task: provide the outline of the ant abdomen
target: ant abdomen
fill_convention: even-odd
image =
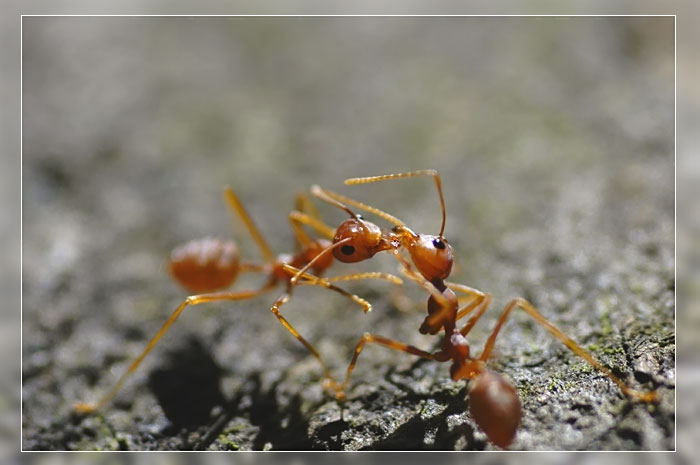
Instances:
[[[472,418],[485,433],[490,441],[499,447],[504,448],[511,444],[515,436],[521,417],[521,404],[515,388],[501,375],[486,368],[485,370],[469,381],[469,407]]]
[[[234,282],[240,270],[240,259],[237,246],[234,241],[214,238],[204,238],[190,241],[173,249],[168,265],[170,272],[175,280],[183,287],[193,293],[211,292],[228,287]]]

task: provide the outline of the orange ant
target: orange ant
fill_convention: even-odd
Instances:
[[[280,314],[279,308],[290,299],[293,287],[298,284],[316,285],[329,289],[347,297],[362,306],[365,312],[371,311],[371,304],[360,297],[334,285],[333,282],[370,279],[381,279],[398,284],[402,283],[401,279],[390,274],[378,272],[365,272],[325,278],[318,277],[333,264],[333,255],[328,252],[339,246],[330,242],[336,232],[318,218],[318,213],[305,195],[297,196],[297,209],[290,212],[289,218],[297,243],[297,253],[275,256],[235,193],[231,188],[225,188],[224,195],[226,203],[242,220],[263,256],[263,264],[241,260],[236,243],[232,240],[208,238],[191,241],[174,249],[168,262],[169,271],[177,283],[194,294],[183,300],[144,349],[110,390],[95,403],[78,402],[74,407],[75,411],[82,414],[91,413],[101,408],[115,396],[124,383],[186,308],[209,302],[242,300],[253,298],[273,289],[280,283],[286,283],[286,291],[275,303],[271,309],[282,325],[293,335],[321,362],[327,377],[331,377],[317,350]],[[260,289],[234,292],[220,291],[232,285],[242,272],[259,272],[267,275],[267,281]],[[327,239],[311,239],[302,226],[309,226]],[[308,269],[312,269],[314,274],[306,273]]]
[[[436,170],[420,170],[412,172],[346,179],[345,184],[361,184],[393,179],[420,176],[433,176],[438,192],[442,214],[442,224],[438,235],[419,234],[412,231],[401,220],[376,208],[316,186],[312,186],[312,195],[347,212],[351,217],[338,225],[330,249],[337,260],[347,263],[363,261],[382,251],[390,251],[400,263],[403,274],[423,287],[430,295],[427,304],[427,315],[419,329],[420,333],[435,335],[444,330],[440,348],[433,353],[378,335],[365,333],[356,345],[343,382],[337,382],[328,376],[325,385],[334,391],[337,399],[344,400],[344,392],[359,356],[366,344],[372,343],[438,362],[451,362],[450,374],[453,380],[469,379],[469,404],[472,417],[492,443],[504,449],[512,443],[521,417],[521,406],[516,390],[504,377],[488,368],[487,363],[498,335],[508,317],[515,308],[523,310],[572,351],[611,379],[628,397],[644,402],[654,402],[657,398],[656,392],[641,392],[632,389],[575,342],[552,324],[530,303],[522,298],[512,299],[505,307],[479,356],[472,357],[466,336],[491,303],[491,295],[463,285],[446,281],[452,271],[454,251],[444,236],[446,213],[440,178]],[[375,214],[395,225],[391,230],[383,229],[355,214],[347,205]],[[455,292],[463,293],[469,302],[461,309]],[[303,272],[323,256],[322,252],[299,270]],[[472,313],[472,317],[461,328],[457,328],[457,321]],[[404,248],[410,257],[410,261],[399,253]]]

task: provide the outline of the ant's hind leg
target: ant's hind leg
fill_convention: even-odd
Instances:
[[[270,289],[273,286],[269,285],[258,290],[235,292],[222,292],[189,296],[179,305],[137,358],[131,364],[128,369],[117,381],[113,388],[96,403],[88,403],[80,402],[74,405],[75,411],[79,413],[91,413],[101,408],[113,398],[131,374],[134,373],[148,353],[152,350],[157,343],[184,310],[189,306],[193,306],[208,302],[221,301],[231,301],[242,300],[252,298]]]
[[[519,308],[523,310],[528,314],[539,324],[545,327],[549,333],[564,344],[573,352],[584,359],[591,365],[607,376],[615,383],[616,383],[624,394],[632,398],[645,402],[655,402],[658,394],[654,391],[650,392],[643,392],[631,389],[626,383],[613,374],[611,370],[604,366],[599,362],[587,351],[581,347],[574,341],[551,323],[530,303],[524,299],[517,298],[510,301],[504,309],[494,329],[486,342],[484,349],[479,359],[484,362],[488,359],[494,346],[498,334],[509,315],[514,308]]]

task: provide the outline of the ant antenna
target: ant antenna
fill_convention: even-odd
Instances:
[[[318,185],[314,185],[310,188],[313,195],[345,211],[354,219],[358,219],[357,215],[353,212],[345,205],[330,195],[323,189]]]
[[[399,227],[405,227],[405,223],[397,218],[379,209],[350,198],[344,196],[335,192],[320,188],[319,186],[312,186],[312,193],[323,200],[324,200],[349,212],[349,209],[343,204],[347,204],[376,215]],[[358,219],[357,215],[352,215],[354,219]]]
[[[354,184],[362,184],[374,182],[391,179],[404,178],[418,176],[432,176],[434,177],[440,200],[442,216],[442,221],[439,235],[442,239],[444,233],[446,218],[446,209],[441,185],[441,181],[437,170],[431,169],[424,169],[411,172],[382,175],[375,176],[350,178],[345,180],[345,184],[351,185]]]

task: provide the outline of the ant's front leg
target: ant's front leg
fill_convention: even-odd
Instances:
[[[354,273],[356,274],[325,278],[321,278],[307,273],[290,265],[284,264],[283,269],[288,272],[293,273],[297,280],[289,282],[287,290],[281,297],[277,299],[271,308],[272,313],[276,316],[282,325],[318,360],[321,365],[326,381],[329,385],[338,385],[332,376],[328,367],[315,347],[295,329],[281,313],[280,308],[290,300],[292,295],[292,290],[295,285],[317,285],[338,293],[352,300],[361,306],[366,314],[371,310],[371,304],[364,299],[332,284],[332,282],[341,281],[372,279],[380,279],[387,280],[396,284],[400,284],[401,280],[394,276],[386,273],[376,272]]]

